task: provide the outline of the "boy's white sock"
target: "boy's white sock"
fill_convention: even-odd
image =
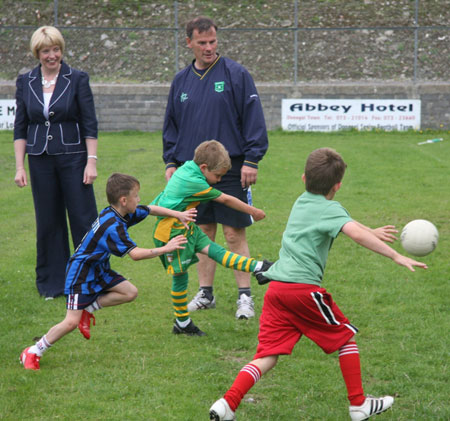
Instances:
[[[46,338],[45,334],[40,340],[36,342],[36,344],[30,347],[29,352],[38,355],[40,358],[46,350],[52,346],[53,345],[49,343]]]
[[[95,311],[100,309],[101,307],[97,300],[95,301],[84,309],[85,310],[92,314]]]
[[[191,320],[189,317],[186,321],[181,321],[177,319],[176,322],[177,323],[179,327],[184,328],[188,325],[189,325],[189,324]]]

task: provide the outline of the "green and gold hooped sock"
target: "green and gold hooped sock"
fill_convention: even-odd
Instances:
[[[217,262],[226,267],[241,271],[248,272],[253,272],[258,262],[254,258],[250,258],[228,251],[216,243],[213,242],[209,245],[208,256]]]
[[[174,313],[175,316],[178,321],[183,322],[189,320],[189,313],[187,309],[188,300],[187,299],[188,273],[184,272],[173,276],[171,296],[173,305]]]

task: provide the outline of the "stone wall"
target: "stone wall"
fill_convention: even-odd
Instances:
[[[421,125],[422,129],[437,129],[450,130],[450,82],[402,83],[342,83],[344,82],[317,84],[257,84],[258,89],[263,106],[268,129],[272,130],[281,127],[281,102],[282,98],[353,99],[422,99],[422,108]],[[95,97],[95,101],[100,130],[107,131],[135,130],[148,131],[156,131],[162,129],[167,97],[169,89],[169,84],[156,85],[151,84],[133,85],[105,84],[93,84],[92,88]],[[0,86],[0,99],[13,99],[15,94],[15,82],[2,82]]]

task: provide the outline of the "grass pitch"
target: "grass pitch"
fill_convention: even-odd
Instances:
[[[137,284],[140,297],[133,303],[99,311],[91,340],[87,341],[76,331],[59,341],[42,358],[40,372],[25,371],[19,363],[19,353],[65,316],[64,298],[46,301],[38,296],[34,282],[35,244],[34,212],[30,187],[19,189],[14,184],[14,158],[11,132],[0,132],[1,192],[0,257],[0,345],[2,360],[0,379],[0,419],[11,420],[79,419],[94,420],[206,420],[211,404],[225,392],[242,366],[252,359],[257,343],[258,319],[237,322],[234,317],[237,292],[231,270],[218,267],[215,281],[216,309],[192,314],[194,322],[209,335],[202,338],[179,337],[171,334],[173,316],[170,301],[170,277],[166,275],[158,259],[134,262],[129,258],[112,258],[112,266]],[[448,258],[450,227],[450,137],[448,132],[412,133],[288,133],[270,131],[270,148],[260,167],[258,182],[253,188],[254,204],[265,210],[268,217],[247,230],[252,256],[276,260],[282,235],[293,201],[305,190],[300,178],[307,155],[315,148],[329,146],[340,152],[349,166],[337,198],[356,220],[373,227],[394,223],[400,229],[412,219],[428,219],[436,225],[440,234],[439,246],[432,254],[422,259],[430,268],[413,273],[357,245],[343,235],[334,242],[323,282],[346,315],[360,330],[357,339],[360,351],[365,392],[376,395],[391,394],[396,397],[393,409],[382,415],[379,420],[449,420],[450,416],[448,401],[449,295],[450,272]],[[345,387],[340,373],[337,355],[328,356],[307,339],[301,339],[292,356],[281,357],[278,364],[247,395],[237,412],[239,420],[349,420]],[[99,210],[107,205],[104,190],[107,177],[114,171],[126,172],[140,178],[142,203],[149,203],[165,186],[162,158],[161,133],[101,133],[99,145],[98,176],[95,187]],[[151,236],[154,219],[150,218],[130,230],[131,235],[141,247],[153,247]],[[266,287],[253,284],[253,292],[258,316]],[[192,297],[197,289],[196,269],[191,267],[189,292]],[[444,142],[420,146],[416,143],[434,137],[444,137]],[[393,248],[402,249],[398,241]]]

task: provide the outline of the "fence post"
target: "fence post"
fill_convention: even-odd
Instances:
[[[174,30],[175,36],[175,73],[178,73],[179,69],[179,64],[178,37],[179,33],[178,18],[178,2],[175,0],[174,3],[174,10],[175,28],[175,32]]]
[[[58,0],[54,0],[54,26],[57,27],[58,25]]]
[[[419,0],[415,0],[415,10],[414,27],[415,25],[414,32],[414,56],[413,81],[415,84],[417,80],[418,54],[418,16]]]
[[[295,25],[294,34],[294,84],[297,84],[298,70],[298,0],[294,0],[294,27]]]

